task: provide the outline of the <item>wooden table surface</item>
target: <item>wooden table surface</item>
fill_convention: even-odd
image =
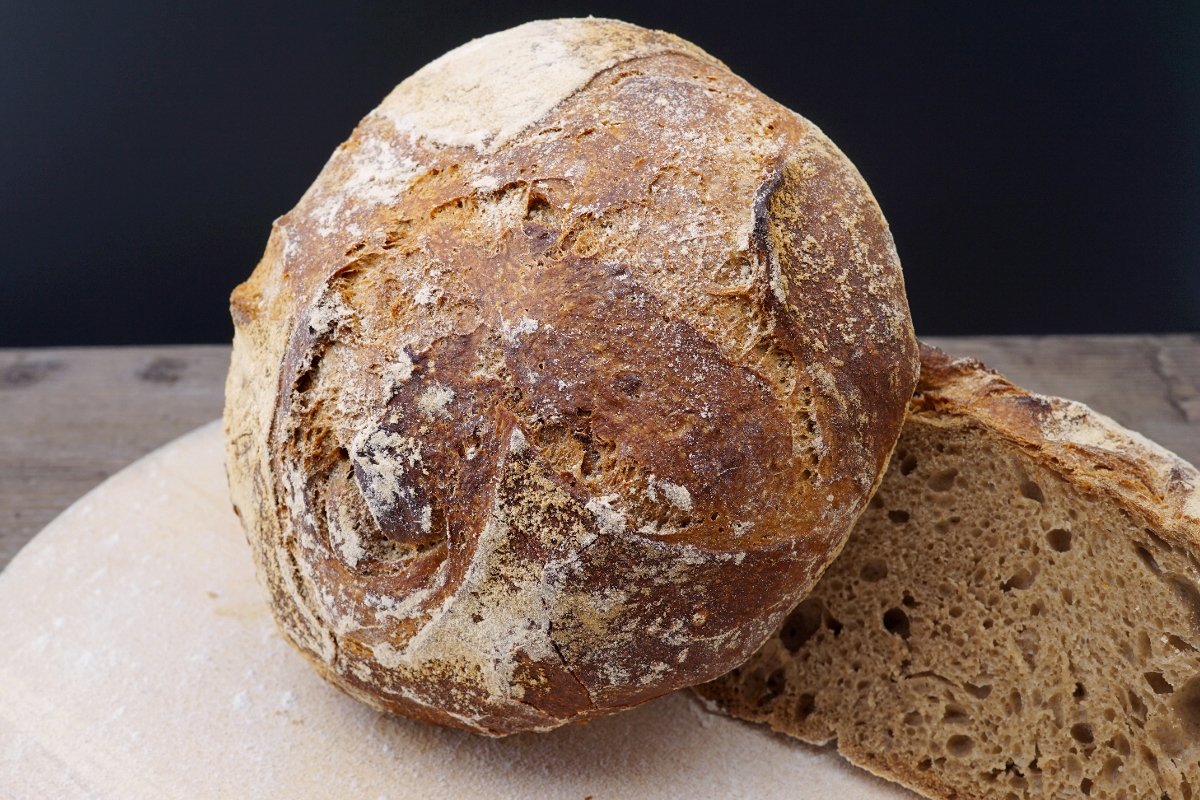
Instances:
[[[183,433],[220,416],[229,350],[228,346],[158,346],[113,348],[0,349],[0,569],[52,518],[111,474]],[[1200,334],[1161,336],[989,337],[927,339],[955,355],[974,355],[1030,390],[1077,399],[1155,440],[1194,463],[1200,463]]]

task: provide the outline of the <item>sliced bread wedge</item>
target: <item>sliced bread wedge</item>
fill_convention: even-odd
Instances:
[[[1143,798],[1191,800],[1200,789],[1200,474],[1166,450],[1078,403],[1027,393],[974,360],[954,360],[937,349],[922,347],[922,377],[882,485],[838,558],[770,640],[743,666],[695,690],[716,708],[816,744],[836,739],[838,750],[852,762],[933,798]]]

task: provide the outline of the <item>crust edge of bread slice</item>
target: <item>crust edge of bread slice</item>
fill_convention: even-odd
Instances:
[[[1028,392],[972,358],[953,358],[939,349],[921,343],[921,377],[908,413],[935,413],[969,417],[986,428],[1002,434],[1056,468],[1085,491],[1106,495],[1146,517],[1176,546],[1200,548],[1200,472],[1190,463],[1158,444],[1079,402]]]
[[[1068,484],[1079,495],[1123,512],[1132,524],[1151,530],[1168,549],[1188,557],[1200,573],[1200,474],[1190,463],[1078,402],[1035,394],[1020,388],[974,359],[954,359],[937,349],[921,345],[922,371],[918,388],[908,410],[909,419],[920,423],[972,429],[972,435],[999,440]],[[1005,797],[1007,786],[1000,783],[982,795],[927,768],[899,766],[862,749],[834,725],[816,726],[798,723],[794,708],[783,714],[760,700],[780,687],[767,688],[765,670],[798,654],[781,648],[778,633],[744,667],[696,689],[709,707],[751,721],[769,723],[774,729],[817,744],[837,737],[839,751],[856,765],[934,798]],[[1074,777],[1079,794],[1118,797],[1120,765],[1139,755],[1135,752],[1114,769],[1111,784],[1098,785],[1099,777]],[[1070,707],[1064,731],[1083,737],[1082,728],[1071,728]],[[1163,789],[1162,796],[1183,800],[1190,795],[1189,787],[1180,795]],[[874,641],[886,644],[897,639],[876,631]],[[1039,796],[1036,788],[1012,793],[1012,797]],[[1115,745],[1129,751],[1128,737]],[[811,695],[802,695],[801,704],[814,702]],[[836,561],[826,578],[838,571]],[[822,588],[820,582],[812,597],[818,597]],[[1128,560],[1137,563],[1131,548]],[[1188,691],[1200,684],[1188,682]],[[793,616],[802,614],[803,602]],[[853,536],[846,552],[855,545]]]

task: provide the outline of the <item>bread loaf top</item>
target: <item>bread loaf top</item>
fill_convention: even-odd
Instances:
[[[436,59],[399,85],[375,111],[389,118],[397,131],[442,146],[470,146],[479,153],[494,153],[548,113],[587,84],[599,73],[619,63],[661,54],[686,55],[711,66],[724,66],[702,50],[675,36],[608,20],[557,19],[530,23],[470,42]]]
[[[231,490],[283,630],[324,675],[352,694],[392,712],[493,734],[553,726],[617,710],[721,673],[754,650],[837,552],[886,464],[916,378],[916,353],[898,260],[885,220],[860,175],[817,127],[758,93],[709,56],[674,37],[610,20],[539,21],[464,45],[404,81],[341,146],[295,209],[276,222],[260,267],[231,298],[236,331],[225,413]]]

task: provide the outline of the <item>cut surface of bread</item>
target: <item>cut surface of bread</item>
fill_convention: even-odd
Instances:
[[[1076,403],[1028,394],[978,364],[922,348],[922,379],[883,483],[841,554],[772,638],[742,667],[696,690],[729,713],[818,744],[836,738],[839,751],[856,764],[936,798],[1166,798],[1188,800],[1200,793],[1200,593],[1196,470],[1157,446]]]

